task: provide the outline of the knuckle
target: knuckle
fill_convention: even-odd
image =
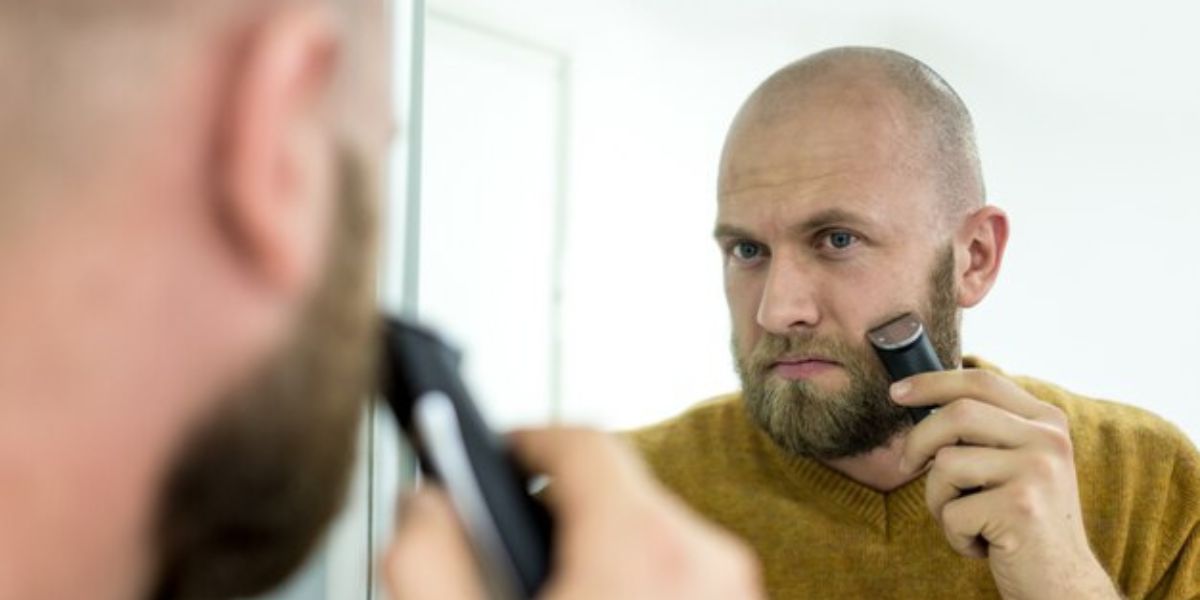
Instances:
[[[953,503],[946,503],[937,514],[937,518],[941,523],[944,530],[948,533],[952,531],[956,531],[961,525],[960,523],[958,507]]]
[[[970,545],[966,540],[970,538],[964,535],[944,529],[943,534],[948,543],[954,551],[961,555],[964,555],[968,553]]]
[[[1057,465],[1055,460],[1051,457],[1045,454],[1038,453],[1030,457],[1026,462],[1025,468],[1028,473],[1040,479],[1048,479],[1053,477],[1057,470]]]
[[[960,448],[953,446],[943,446],[936,451],[934,457],[935,464],[945,470],[952,470],[958,466],[961,457]]]
[[[954,503],[949,503],[942,508],[939,520],[946,538],[956,550],[961,552],[965,539],[973,539],[975,532],[971,531],[958,505]]]
[[[1047,404],[1047,408],[1045,420],[1052,425],[1059,429],[1066,429],[1069,424],[1069,420],[1065,411],[1056,406]]]
[[[965,379],[972,385],[978,387],[988,385],[991,379],[991,373],[983,369],[964,369],[963,372]]]
[[[970,422],[977,408],[974,404],[974,400],[965,399],[961,399],[952,402],[942,409],[945,413],[950,423],[955,426],[961,426]]]
[[[1000,387],[1001,383],[1000,378],[988,371],[981,369],[971,369],[966,371],[967,379],[971,388],[980,391],[995,391]]]
[[[1045,427],[1043,430],[1046,444],[1056,456],[1069,456],[1073,454],[1073,444],[1069,432],[1066,428],[1052,427]]]
[[[1009,497],[1009,504],[1012,510],[1018,517],[1025,518],[1034,518],[1040,513],[1040,504],[1038,495],[1034,489],[1028,485],[1017,485],[1013,487]]]
[[[959,447],[945,446],[936,451],[932,459],[929,475],[930,479],[926,489],[933,486],[929,484],[943,485],[949,480],[953,480],[955,475],[959,473],[963,465],[962,456]]]

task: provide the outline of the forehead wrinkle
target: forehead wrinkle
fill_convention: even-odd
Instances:
[[[868,180],[879,178],[880,165],[875,164],[864,164],[851,161],[838,161],[849,163],[844,166],[828,167],[808,173],[797,173],[798,169],[791,166],[784,166],[763,170],[764,175],[734,179],[733,184],[741,184],[745,178],[746,184],[721,190],[718,196],[718,206],[731,202],[740,204],[758,202],[781,201],[800,206],[833,204],[840,206],[852,205],[860,207],[863,200],[875,204],[880,186],[872,184]]]
[[[819,184],[843,176],[844,173],[831,170],[813,175],[798,176],[794,175],[795,168],[784,166],[779,166],[761,169],[739,177],[735,180],[748,179],[755,181],[750,184],[728,188],[722,188],[719,193],[720,199],[731,199],[748,193],[775,190],[783,190],[800,188],[813,184]]]

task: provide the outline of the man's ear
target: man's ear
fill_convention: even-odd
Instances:
[[[985,298],[998,277],[1005,251],[1009,233],[1008,218],[1004,211],[994,206],[986,206],[971,215],[964,223],[957,236],[956,274],[959,305],[964,308],[974,307]]]
[[[334,16],[326,9],[309,6],[285,6],[266,15],[249,29],[235,61],[220,121],[220,145],[216,159],[218,217],[241,269],[254,283],[270,292],[294,296],[313,286],[321,271],[335,195],[335,162],[330,100],[341,39]]]

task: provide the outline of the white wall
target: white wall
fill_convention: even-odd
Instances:
[[[555,390],[553,345],[556,225],[560,172],[561,59],[555,53],[431,15],[427,27],[421,235],[419,310],[421,318],[465,350],[463,369],[490,422],[500,427],[543,422],[550,416]]]
[[[1014,230],[1002,279],[990,298],[965,319],[965,347],[1010,370],[1049,379],[1079,391],[1144,406],[1173,420],[1200,441],[1200,395],[1191,377],[1200,331],[1200,250],[1194,234],[1200,227],[1200,199],[1194,175],[1200,162],[1200,78],[1193,75],[1200,44],[1192,29],[1200,13],[1188,3],[1007,2],[1003,3],[845,1],[831,2],[636,0],[507,0],[436,0],[434,8],[560,48],[571,60],[570,178],[563,325],[563,413],[566,419],[622,428],[669,416],[701,398],[734,388],[717,253],[709,238],[714,210],[715,165],[725,127],[744,96],[766,75],[792,59],[832,45],[865,44],[893,47],[924,59],[954,84],[975,114],[991,200],[1010,212]]]

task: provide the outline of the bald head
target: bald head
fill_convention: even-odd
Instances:
[[[63,190],[67,183],[82,182],[92,173],[106,169],[101,159],[110,154],[101,147],[132,132],[130,125],[138,113],[145,115],[157,97],[155,93],[174,58],[173,50],[184,43],[170,26],[187,20],[168,18],[165,3],[67,0],[38,1],[0,0],[0,70],[5,82],[5,93],[0,96],[0,129],[6,133],[0,140],[0,211],[4,211],[9,226],[14,226],[12,211],[30,206],[34,196],[69,196]]]
[[[362,7],[375,3],[364,0],[41,0],[0,0],[0,75],[6,83],[0,101],[0,185],[1,236],[18,225],[15,217],[51,198],[81,197],[71,187],[102,189],[104,183],[96,180],[121,169],[110,161],[133,155],[130,146],[147,127],[162,132],[162,124],[153,120],[178,101],[171,93],[183,93],[182,86],[209,86],[197,81],[195,56],[218,57],[236,52],[239,29],[273,6],[292,4],[328,5],[343,13],[351,27],[362,20]],[[358,44],[354,36],[347,36],[346,46]]]
[[[747,156],[760,151],[763,136],[790,136],[779,143],[801,143],[820,138],[812,130],[841,126],[864,138],[865,147],[887,153],[883,158],[898,167],[933,178],[944,216],[957,215],[984,204],[985,194],[971,117],[963,102],[949,84],[927,65],[900,52],[877,48],[849,47],[826,50],[789,64],[769,77],[747,99],[730,129],[722,159],[719,187],[722,195],[754,183],[762,171],[756,167],[747,172]]]

